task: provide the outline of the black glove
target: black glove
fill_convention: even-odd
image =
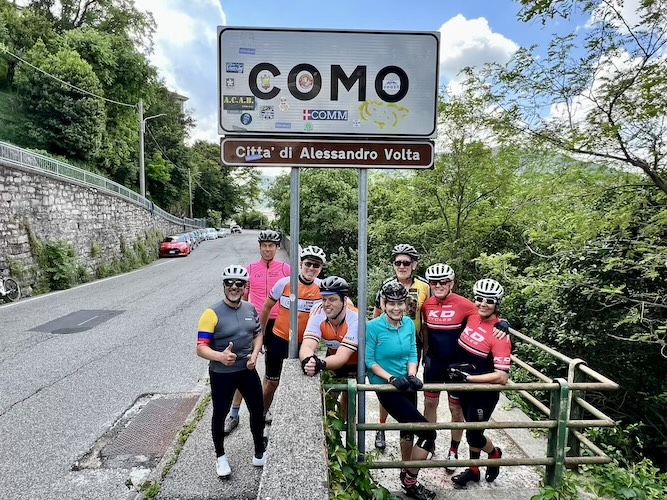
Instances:
[[[475,373],[476,369],[475,365],[468,363],[456,363],[448,365],[448,374],[451,381],[457,382],[461,381],[465,381],[468,376]]]
[[[408,381],[410,385],[411,390],[416,391],[421,390],[423,387],[423,383],[420,379],[413,375],[409,376],[408,377]]]
[[[315,359],[315,370],[314,374],[318,374],[321,370],[326,369],[326,361],[322,360],[315,355],[304,358],[301,362],[302,369],[305,375],[306,374],[305,367],[311,359]]]
[[[511,327],[510,323],[507,320],[501,319],[494,326],[495,328],[509,334],[509,330]]]
[[[410,383],[407,377],[404,376],[400,377],[396,377],[392,376],[389,380],[389,383],[393,385],[394,387],[400,391],[407,391],[411,389]]]

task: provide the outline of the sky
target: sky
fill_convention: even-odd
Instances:
[[[550,26],[545,30],[539,22],[521,23],[516,17],[521,5],[511,0],[383,0],[338,0],[331,2],[296,0],[134,0],[138,9],[152,12],[157,24],[151,61],[158,68],[168,87],[189,98],[186,105],[198,123],[192,133],[191,140],[203,139],[219,143],[217,124],[217,26],[270,27],[325,29],[439,31],[441,35],[440,66],[440,86],[455,86],[459,72],[463,67],[480,65],[486,62],[506,63],[520,46],[546,45],[554,29],[571,29],[563,25]],[[572,25],[585,25],[586,19],[571,20]]]

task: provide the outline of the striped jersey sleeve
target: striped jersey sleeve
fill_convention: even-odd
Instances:
[[[309,338],[313,339],[319,342],[322,336],[321,329],[321,324],[325,322],[327,318],[325,313],[320,302],[313,307],[310,313],[309,317],[304,333],[304,339]]]
[[[493,337],[493,343],[491,347],[491,353],[493,357],[494,369],[509,372],[510,368],[510,360],[512,347],[510,338],[507,336],[500,340]]]
[[[214,311],[210,308],[205,310],[200,318],[198,326],[197,345],[211,345],[213,339],[213,335],[218,322],[218,318]]]

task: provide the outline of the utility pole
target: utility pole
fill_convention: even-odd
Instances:
[[[193,217],[193,202],[192,193],[191,174],[191,170],[192,169],[188,168],[188,173],[189,193],[189,209],[190,219],[194,218]]]
[[[139,177],[140,195],[145,198],[145,179],[144,156],[144,138],[145,128],[143,99],[139,99],[138,107],[139,119],[139,134],[140,138],[139,147]]]

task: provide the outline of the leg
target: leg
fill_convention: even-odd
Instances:
[[[239,423],[239,416],[240,406],[242,401],[242,397],[240,392],[236,389],[232,402],[231,411],[229,415],[225,421],[224,428],[224,432],[226,436],[233,431],[237,427]]]
[[[347,392],[342,392],[339,398],[340,410],[340,415],[343,421],[347,422],[348,410],[348,396]]]
[[[375,445],[376,449],[383,450],[386,448],[385,430],[376,431]],[[385,424],[388,417],[388,413],[380,401],[379,413],[380,415],[379,422]]]
[[[230,409],[233,393],[237,385],[236,378],[234,373],[217,373],[209,370],[211,386],[212,402],[213,406],[212,429],[212,436],[217,457],[224,455],[224,434],[223,430],[225,418]]]
[[[273,400],[275,392],[279,384],[283,360],[288,357],[289,342],[273,334],[270,339],[265,358],[266,365],[265,376],[263,386],[263,394],[264,416],[268,412]]]
[[[250,424],[254,445],[255,458],[261,458],[264,452],[264,441],[263,432],[265,423],[263,401],[262,389],[259,377],[255,370],[248,370],[244,372],[239,388],[242,393],[247,405],[250,416]]]

